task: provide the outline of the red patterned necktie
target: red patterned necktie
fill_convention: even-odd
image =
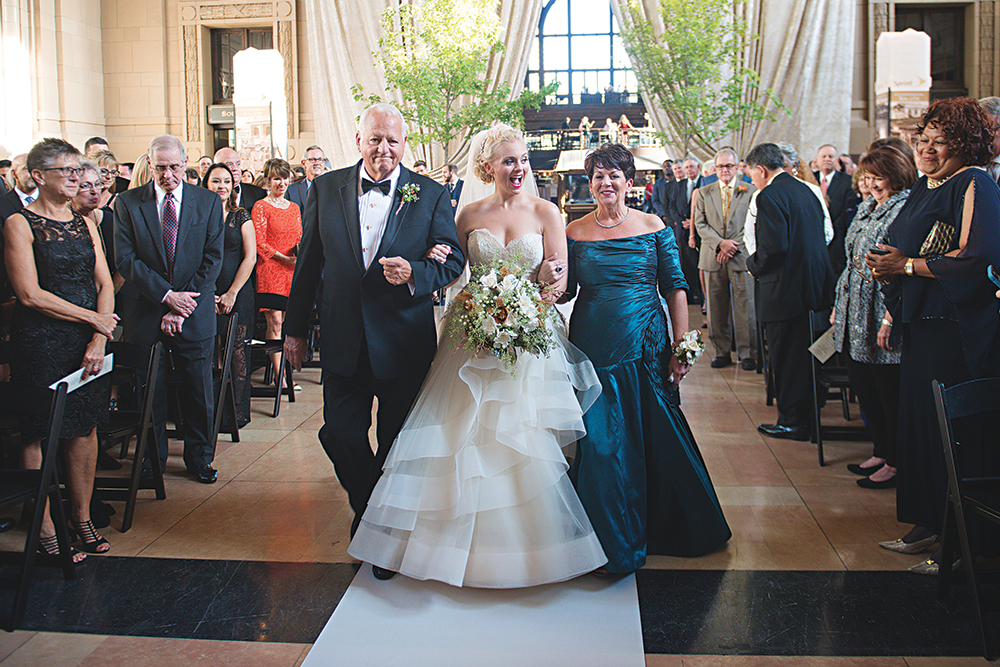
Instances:
[[[161,222],[164,246],[167,263],[168,278],[172,282],[178,229],[178,223],[175,203],[173,193],[167,193],[163,205],[161,217]]]

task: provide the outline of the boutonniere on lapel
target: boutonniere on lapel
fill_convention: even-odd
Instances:
[[[742,192],[747,192],[747,188],[745,184],[738,184],[736,187],[737,192],[743,193]]]
[[[399,208],[396,209],[396,216],[403,209],[403,205],[420,199],[420,185],[416,183],[407,183],[396,188],[396,192],[399,196]]]

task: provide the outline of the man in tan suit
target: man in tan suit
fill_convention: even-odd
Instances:
[[[715,350],[715,357],[711,363],[712,368],[721,368],[732,364],[730,314],[735,327],[737,350],[741,368],[748,370],[755,370],[754,347],[755,334],[748,302],[748,292],[754,288],[746,266],[747,253],[743,243],[743,229],[750,200],[756,188],[737,177],[739,158],[734,149],[725,146],[716,154],[715,164],[719,180],[701,188],[696,201],[693,223],[702,240],[698,268],[704,271],[705,278],[709,339]]]

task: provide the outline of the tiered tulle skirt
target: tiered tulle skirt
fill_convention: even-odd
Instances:
[[[522,353],[514,374],[505,370],[494,356],[475,356],[450,344],[445,336],[425,383],[388,457],[382,475],[348,551],[354,557],[413,578],[438,580],[452,585],[491,588],[515,588],[567,580],[602,566],[607,559],[568,477],[565,453],[585,432],[582,415],[600,394],[600,384],[591,362],[566,339],[560,327],[556,331],[557,345],[547,358]]]

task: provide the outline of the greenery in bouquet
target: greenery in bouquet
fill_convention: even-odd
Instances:
[[[498,261],[474,268],[469,283],[451,304],[448,331],[453,340],[461,341],[457,344],[478,354],[493,354],[498,358],[508,372],[514,373],[519,355],[523,352],[547,356],[553,345],[553,334],[547,320],[551,306],[543,301],[537,284],[528,278],[527,270],[512,268],[512,262]]]
[[[679,362],[686,365],[693,365],[705,350],[705,346],[701,338],[701,333],[696,330],[692,330],[683,334],[682,339],[673,348],[673,353]]]

